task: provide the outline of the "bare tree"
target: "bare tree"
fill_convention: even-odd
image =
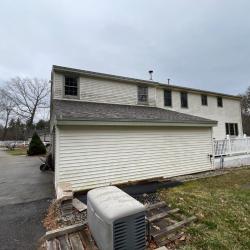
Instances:
[[[7,82],[6,88],[8,97],[14,102],[15,106],[15,111],[17,115],[26,121],[28,127],[32,126],[36,114],[39,109],[45,109],[49,107],[49,94],[50,90],[48,81],[41,79],[33,78],[35,79],[16,77]]]
[[[241,103],[242,117],[243,129],[244,133],[246,133],[249,137],[250,135],[250,87],[248,87],[248,88],[244,94],[240,95],[241,97]]]
[[[12,100],[8,95],[5,89],[1,88],[0,91],[0,119],[3,120],[4,125],[3,128],[2,140],[5,140],[7,134],[8,124],[14,109],[15,105],[15,104]]]

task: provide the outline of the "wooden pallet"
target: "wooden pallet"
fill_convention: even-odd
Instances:
[[[45,238],[44,249],[51,250],[98,250],[92,237],[87,226],[85,224],[84,227],[69,226],[64,228],[60,230],[60,229],[52,231],[45,235]]]
[[[184,232],[178,232],[178,230],[196,219],[196,216],[187,217],[180,213],[180,211],[178,208],[172,209],[167,206],[164,202],[161,202],[151,205],[146,208],[147,230],[147,235],[149,241],[153,240],[159,247],[163,246],[168,243],[174,241],[182,236]],[[78,224],[47,232],[43,239],[45,242],[45,249],[50,250],[95,250],[99,249],[96,246],[87,226],[87,222]]]
[[[148,224],[147,226],[148,232],[148,236],[149,240],[154,240],[159,247],[164,245],[181,237],[182,237],[182,233],[176,231],[195,220],[196,218],[195,216],[187,217],[180,213],[180,211],[178,208],[172,209],[167,206],[165,202],[160,202],[155,204],[154,204],[147,207],[146,215]]]

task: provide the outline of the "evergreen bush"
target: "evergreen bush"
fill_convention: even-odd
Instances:
[[[36,132],[35,131],[32,137],[31,141],[29,145],[29,149],[28,149],[27,153],[29,156],[45,154],[46,152],[46,148],[45,146]]]

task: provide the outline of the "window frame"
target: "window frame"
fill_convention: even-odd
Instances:
[[[172,107],[172,91],[168,89],[164,89],[164,106],[167,107]],[[166,97],[166,93],[170,94],[170,96]],[[166,102],[169,101],[169,103]]]
[[[221,107],[222,109],[223,105],[223,98],[221,96],[217,96],[217,107]]]
[[[180,100],[181,108],[188,108],[189,107],[188,104],[188,92],[186,92],[182,91],[181,93],[180,91]],[[183,97],[186,96],[186,100],[184,101],[186,101],[186,105],[183,105]]]
[[[226,135],[233,136],[238,136],[239,134],[239,130],[238,123],[231,123],[227,122],[229,123],[225,123]]]
[[[79,80],[79,76],[73,75],[64,75],[63,78],[63,97],[70,99],[79,99],[80,97],[80,93]],[[76,85],[77,91],[77,95],[74,95],[66,94],[66,78],[75,78],[77,83],[77,87]],[[69,85],[68,87],[70,87]]]
[[[204,106],[208,106],[208,96],[205,94],[201,94],[201,105]],[[205,98],[205,99],[204,100],[204,98]]]
[[[138,104],[142,104],[147,105],[148,103],[149,96],[148,95],[149,91],[148,90],[148,86],[142,85],[138,85],[137,88],[137,100]],[[145,89],[146,91],[146,92],[142,94],[141,92],[140,94],[140,89]],[[141,95],[142,96],[146,96],[146,99],[144,100],[140,100]]]

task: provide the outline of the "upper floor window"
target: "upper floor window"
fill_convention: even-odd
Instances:
[[[238,131],[238,124],[236,123],[227,123],[225,124],[226,126],[226,135],[237,136],[238,136],[239,132]]]
[[[65,96],[78,96],[78,81],[77,77],[65,76],[65,81],[64,90]]]
[[[202,105],[207,106],[208,104],[207,99],[207,95],[201,95],[201,101]]]
[[[180,93],[181,101],[181,107],[184,108],[188,108],[188,97],[187,92],[182,92]]]
[[[142,86],[138,86],[138,102],[141,103],[147,103],[148,101],[148,87]]]
[[[219,107],[223,107],[223,101],[222,97],[217,97],[217,106]]]
[[[165,88],[164,93],[164,105],[167,106],[172,106],[172,94],[171,90],[166,90]]]

